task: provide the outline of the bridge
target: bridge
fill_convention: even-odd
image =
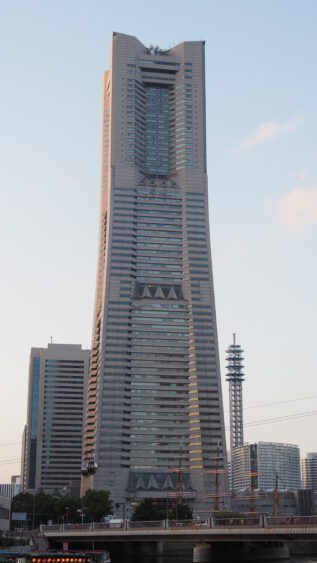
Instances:
[[[317,541],[317,516],[302,517],[298,516],[274,518],[262,515],[237,518],[219,518],[212,517],[205,520],[175,521],[168,520],[148,522],[133,522],[128,520],[117,523],[97,523],[42,525],[41,532],[50,542],[57,544],[65,542],[72,543],[91,543],[95,545],[99,542],[164,542],[173,541],[198,543],[203,542],[211,543],[218,542],[255,542],[298,541]]]

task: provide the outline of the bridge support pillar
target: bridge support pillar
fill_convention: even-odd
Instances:
[[[211,559],[211,545],[206,543],[200,543],[195,546],[193,552],[193,563],[210,563]]]
[[[233,560],[237,563],[253,563],[262,561],[273,562],[284,560],[289,561],[289,549],[287,544],[279,540],[274,541],[261,541],[253,542],[249,541],[243,542],[222,542],[200,543],[195,546],[193,552],[193,563],[232,563]]]

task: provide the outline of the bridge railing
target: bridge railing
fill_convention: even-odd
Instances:
[[[267,517],[267,526],[293,526],[298,525],[302,526],[305,525],[309,526],[312,525],[317,526],[317,516],[284,516],[276,518],[272,517]]]
[[[193,528],[210,527],[210,519],[208,520],[177,520],[167,520],[166,523],[166,527],[169,528]]]
[[[40,530],[41,532],[50,531],[62,531],[62,526],[61,524],[43,525],[44,524],[40,525]]]
[[[63,529],[64,531],[73,530],[90,530],[91,528],[91,524],[89,523],[69,523],[63,525]]]
[[[186,520],[182,521],[178,520],[146,521],[129,521],[129,520],[105,523],[62,524],[40,525],[40,532],[44,534],[47,532],[88,531],[92,532],[100,530],[122,529],[126,530],[133,529],[164,529],[189,528],[193,529],[204,528],[232,528],[236,527],[240,528],[247,527],[279,527],[298,526],[302,527],[307,526],[317,526],[317,516],[294,516],[273,518],[263,514],[254,516],[245,515],[239,518],[221,517],[211,517],[205,520]]]
[[[128,525],[129,529],[149,528],[162,528],[166,527],[164,525],[165,521],[161,521],[142,521],[144,522],[138,521],[129,521]]]
[[[125,527],[125,524],[123,520],[116,522],[109,521],[111,522],[105,522],[93,523],[93,530],[105,530],[110,528],[113,529],[121,529]]]
[[[239,518],[233,517],[234,518],[226,517],[221,518],[217,517],[213,519],[213,527],[243,527],[247,526],[262,527],[263,525],[263,521],[262,516],[258,515],[259,516],[247,516]]]

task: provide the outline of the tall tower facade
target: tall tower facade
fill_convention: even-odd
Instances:
[[[84,426],[90,351],[82,349],[81,345],[55,344],[48,344],[48,348],[32,348],[30,353],[27,420],[24,453],[23,474],[23,490],[34,491],[42,489],[46,492],[51,492],[57,489],[64,489],[75,494],[80,492],[81,468]]]
[[[233,344],[230,345],[227,350],[227,371],[226,378],[229,383],[230,420],[230,437],[231,459],[233,450],[235,447],[242,446],[244,442],[243,431],[243,406],[242,383],[244,381],[242,349],[240,345],[236,344],[236,334],[233,334]]]
[[[222,398],[209,233],[206,159],[205,86],[205,42],[185,42],[167,51],[152,47],[147,48],[133,36],[114,33],[111,48],[111,67],[104,75],[103,94],[102,179],[101,186],[99,250],[85,436],[84,458],[95,458],[98,465],[95,475],[82,477],[82,493],[90,487],[109,490],[115,503],[149,496],[166,498],[166,490],[178,487],[172,469],[179,466],[181,455],[183,495],[193,496],[213,491],[215,477],[210,470],[227,467]]]

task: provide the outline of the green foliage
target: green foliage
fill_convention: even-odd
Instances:
[[[144,499],[135,510],[133,514],[132,521],[153,521],[162,520],[166,519],[167,515],[167,507],[165,502],[155,501],[152,499]],[[192,511],[188,505],[183,503],[176,506],[173,502],[173,506],[169,506],[168,517],[171,520],[188,520],[192,519]]]
[[[55,520],[56,512],[55,508],[56,500],[52,495],[44,493],[43,491],[39,491],[39,492],[35,494],[34,519],[35,526],[37,526],[41,523],[47,523],[48,520]]]
[[[174,520],[191,520],[193,517],[192,511],[190,507],[186,504],[182,503],[182,504],[175,505],[172,509],[169,514],[169,519]]]
[[[153,521],[162,520],[166,518],[166,508],[161,505],[154,503],[152,499],[144,499],[135,510],[133,514],[132,521]]]
[[[86,515],[86,520],[94,522],[99,522],[104,515],[112,514],[113,509],[113,505],[112,501],[109,496],[109,492],[100,490],[101,491],[89,489],[86,492],[84,496],[81,500],[85,515]]]
[[[81,516],[81,500],[80,498],[67,495],[59,499],[55,500],[55,512],[57,516],[59,521],[67,522],[80,522]]]
[[[27,523],[29,527],[33,526],[33,520],[35,528],[41,523],[46,523],[47,520],[54,519],[55,515],[55,499],[50,495],[45,494],[45,493],[41,491],[34,495],[27,493],[21,493],[17,495],[12,499],[11,512],[27,512]],[[18,525],[16,522],[12,522],[12,526]]]
[[[41,524],[45,524],[50,520],[61,523],[81,522],[81,510],[83,510],[85,517],[85,521],[100,521],[103,516],[112,513],[112,502],[107,491],[102,491],[88,490],[82,499],[70,495],[58,498],[40,491],[34,495],[27,493],[21,493],[13,498],[11,512],[27,512],[27,527],[37,527]],[[17,522],[12,522],[12,527],[16,526]]]
[[[11,507],[11,512],[21,512],[32,513],[33,509],[34,497],[35,496],[29,493],[23,493],[23,492],[13,497]]]

